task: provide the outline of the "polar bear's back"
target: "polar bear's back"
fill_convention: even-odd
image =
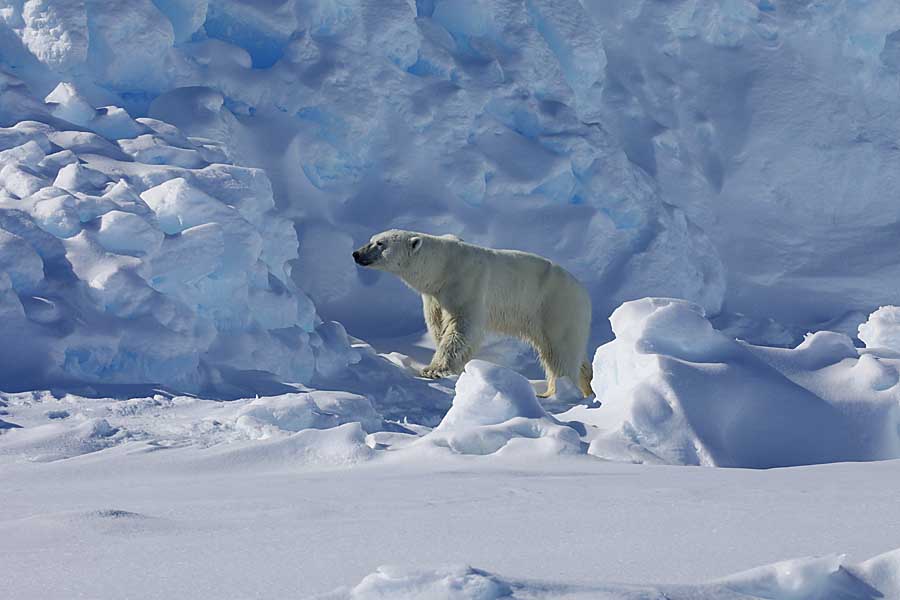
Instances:
[[[577,322],[590,322],[590,300],[587,292],[574,276],[560,266],[545,258],[535,254],[513,250],[498,250],[466,244],[468,252],[476,264],[471,265],[473,272],[481,272],[483,279],[484,298],[492,328],[514,335],[522,333],[523,323],[545,323],[549,317],[556,321],[550,313],[557,310],[575,311],[577,315],[568,315],[560,321],[571,322],[573,316]]]

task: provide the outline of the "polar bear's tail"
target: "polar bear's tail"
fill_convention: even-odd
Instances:
[[[589,397],[592,393],[591,383],[593,376],[592,366],[590,362],[584,361],[581,366],[579,376],[579,389],[585,397]]]

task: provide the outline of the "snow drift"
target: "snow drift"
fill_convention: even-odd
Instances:
[[[900,592],[900,549],[857,563],[850,563],[841,555],[804,558],[784,561],[760,567],[707,583],[692,585],[632,585],[618,584],[574,585],[558,582],[508,580],[491,573],[465,566],[446,567],[434,570],[403,569],[386,566],[367,576],[355,587],[320,596],[318,600],[355,600],[440,598],[450,600],[495,600],[520,598],[569,599],[607,598],[611,600],[643,600],[647,599],[690,600],[696,598],[790,600],[817,600],[825,598],[840,598],[849,600],[893,597]]]
[[[623,304],[610,318],[617,339],[599,348],[594,358],[593,389],[603,404],[599,409],[574,408],[560,418],[577,419],[598,427],[588,453],[604,457],[666,463],[760,468],[839,461],[874,460],[900,457],[900,357],[895,352],[856,348],[846,335],[830,332],[811,333],[796,349],[761,347],[742,342],[713,329],[700,307],[683,301],[666,299],[646,299]],[[872,321],[881,321],[877,312]]]
[[[411,452],[428,445],[448,448],[455,453],[481,455],[500,453],[547,455],[583,453],[582,443],[576,431],[549,415],[540,404],[528,380],[511,370],[479,360],[471,360],[457,381],[453,404],[439,425],[421,439],[419,444]]]

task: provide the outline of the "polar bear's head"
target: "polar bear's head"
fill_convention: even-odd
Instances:
[[[395,273],[402,272],[408,269],[410,262],[416,253],[422,248],[424,235],[414,232],[399,230],[390,230],[375,235],[371,238],[369,243],[354,251],[352,255],[356,263],[363,266]]]

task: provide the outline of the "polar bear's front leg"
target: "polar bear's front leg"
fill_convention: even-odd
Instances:
[[[427,328],[435,343],[436,349],[439,345],[442,337],[444,325],[443,324],[443,309],[435,298],[429,295],[422,295],[423,305],[423,312]]]
[[[429,365],[422,370],[422,376],[430,378],[440,378],[460,373],[479,347],[483,336],[483,328],[478,319],[470,315],[466,316],[449,314],[445,314],[446,319],[443,323],[443,330],[435,353]]]

